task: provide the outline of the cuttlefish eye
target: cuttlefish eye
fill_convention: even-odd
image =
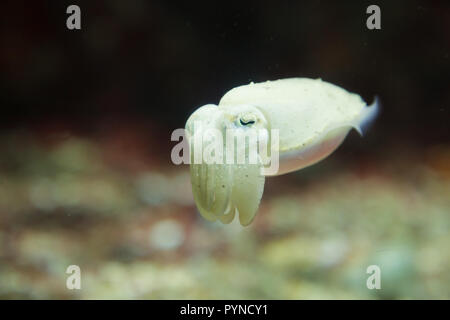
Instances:
[[[224,223],[230,223],[238,214],[240,223],[245,226],[251,223],[257,211],[264,189],[265,177],[284,174],[312,165],[328,156],[342,143],[349,131],[353,128],[362,133],[377,115],[378,99],[370,107],[357,95],[320,79],[293,78],[261,83],[252,83],[232,89],[223,96],[218,105],[206,105],[196,110],[189,118],[186,125],[187,136],[191,151],[199,150],[202,152],[210,147],[207,141],[196,146],[195,139],[208,129],[215,129],[223,134],[228,130],[238,129],[237,134],[250,134],[252,130],[258,130],[258,150],[269,150],[270,156],[276,155],[277,165],[275,171],[261,169],[265,164],[262,154],[257,154],[256,163],[250,161],[250,151],[255,144],[244,138],[244,144],[236,147],[236,154],[230,159],[236,159],[238,153],[243,155],[245,161],[238,163],[215,162],[211,163],[191,163],[191,179],[194,198],[200,214],[210,221],[218,220]],[[194,131],[194,122],[201,122],[203,129]],[[262,144],[268,148],[260,148]],[[226,144],[226,138],[221,143]],[[217,160],[223,160],[223,156]]]
[[[226,108],[221,108],[220,104],[218,109],[223,110],[224,114],[224,118],[223,124],[225,128],[230,129],[258,129],[256,130],[265,129],[269,129],[270,126],[264,113],[261,109],[257,104],[251,104],[243,102],[244,103],[237,103],[233,105]]]
[[[250,116],[244,116],[240,118],[239,119],[239,123],[243,126],[249,126],[255,123],[256,121],[256,119]]]

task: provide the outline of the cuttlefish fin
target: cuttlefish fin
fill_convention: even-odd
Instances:
[[[380,111],[380,102],[378,96],[375,96],[374,101],[370,106],[367,106],[362,109],[358,118],[356,121],[355,125],[352,126],[361,136],[367,132],[370,127],[373,123]]]
[[[279,171],[274,175],[280,175],[301,169],[316,163],[330,155],[342,143],[349,131],[353,128],[362,136],[368,129],[379,112],[379,99],[376,97],[372,105],[364,107],[354,121],[349,121],[337,124],[324,130],[324,132],[315,139],[304,146],[286,151],[280,153]]]

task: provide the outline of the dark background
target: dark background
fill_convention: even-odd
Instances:
[[[151,127],[156,125],[169,133],[173,128],[183,127],[186,119],[195,108],[207,103],[216,103],[227,90],[246,83],[298,76],[324,79],[360,94],[369,104],[377,94],[384,107],[375,132],[383,141],[399,139],[403,142],[427,143],[431,141],[448,141],[448,128],[450,93],[448,86],[450,71],[449,55],[450,27],[449,2],[421,1],[378,1],[382,14],[382,30],[367,30],[366,25],[368,2],[302,1],[226,1],[202,2],[124,1],[14,1],[3,3],[1,13],[1,56],[2,80],[1,85],[2,127],[31,126],[54,122],[84,131],[96,130],[99,121],[117,119],[124,121],[137,118]],[[66,7],[72,3],[80,5],[82,13],[82,31],[71,31],[66,28]]]

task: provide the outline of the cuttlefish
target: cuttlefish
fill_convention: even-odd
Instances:
[[[343,141],[352,128],[362,134],[378,113],[378,99],[369,107],[358,94],[348,92],[344,89],[320,79],[291,78],[259,83],[252,83],[231,89],[221,99],[218,106],[210,104],[201,107],[192,113],[186,124],[186,136],[189,142],[191,162],[190,167],[192,188],[195,202],[201,215],[208,220],[229,223],[238,215],[241,225],[246,226],[252,222],[258,209],[264,189],[265,177],[285,174],[314,164],[330,155]],[[212,161],[194,162],[194,155],[200,147],[208,149],[207,142],[212,139],[205,139],[205,134],[209,129],[213,129],[223,134],[223,139],[218,143],[227,148],[225,138],[227,130],[245,134],[254,130],[259,132],[256,139],[247,139],[240,145],[231,147],[234,152],[230,158],[236,161],[237,155],[245,153],[244,162],[231,163],[224,161]],[[267,148],[271,160],[276,162],[275,170],[267,170],[268,165],[258,153],[256,162],[250,162],[248,153],[249,147],[256,144]],[[215,150],[216,159],[225,159],[225,152],[220,154]]]

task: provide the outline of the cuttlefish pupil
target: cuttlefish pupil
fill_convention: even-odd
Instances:
[[[216,128],[222,132],[229,127],[238,130],[259,130],[266,133],[264,138],[258,136],[259,142],[266,142],[270,147],[271,152],[279,155],[279,168],[274,172],[261,170],[265,163],[260,159],[255,163],[246,162],[242,164],[202,163],[191,163],[191,179],[194,198],[200,214],[208,220],[230,223],[237,214],[240,222],[244,227],[252,222],[258,209],[264,188],[265,176],[279,175],[298,170],[311,165],[327,157],[342,143],[349,131],[353,128],[362,133],[376,116],[378,109],[377,100],[369,107],[360,96],[320,79],[293,78],[239,86],[227,92],[221,99],[217,107],[210,104],[199,108],[187,119],[186,130],[191,152],[195,151],[194,137],[197,133],[193,122],[201,122],[203,129]],[[248,143],[235,150],[246,152],[251,147]],[[275,133],[278,139],[275,143],[270,139]]]
[[[246,121],[242,119],[239,120],[241,125],[245,126],[250,125],[255,123],[255,121],[253,120],[248,120]]]

